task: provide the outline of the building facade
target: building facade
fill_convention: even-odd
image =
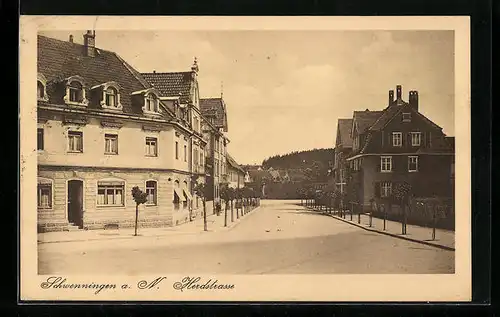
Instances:
[[[352,150],[345,149],[343,140],[350,139],[341,130],[337,137],[336,154],[335,169],[340,185],[344,185],[344,179],[348,178],[347,185],[354,189],[353,199],[362,205],[364,209],[369,209],[371,198],[382,198],[391,196],[393,189],[397,183],[406,182],[412,185],[412,194],[417,197],[428,197],[432,196],[451,197],[454,189],[451,185],[452,173],[454,158],[454,149],[439,126],[419,112],[418,91],[410,91],[408,102],[402,100],[402,87],[398,85],[396,91],[396,99],[393,90],[389,91],[389,101],[387,107],[381,111],[355,111],[352,120],[352,125],[350,129],[350,137],[352,141]],[[340,118],[338,130],[349,121]],[[346,178],[339,177],[344,169],[348,174]]]
[[[194,186],[196,182],[205,183],[208,176],[205,168],[206,152],[208,148],[207,144],[209,140],[205,138],[202,132],[203,122],[203,118],[200,109],[200,97],[198,81],[199,66],[196,57],[190,71],[178,72],[163,72],[141,73],[141,75],[149,84],[157,89],[160,94],[159,98],[175,116],[177,121],[183,125],[189,127],[191,133],[189,135],[178,132],[175,135],[175,149],[174,154],[175,160],[187,165],[190,175],[188,186],[192,198],[175,195],[174,205],[178,208],[186,208],[191,209],[191,213],[194,217],[200,215],[202,211],[202,203],[200,198],[193,194]]]
[[[207,179],[207,183],[209,190],[207,200],[213,202],[213,206],[220,202],[220,192],[221,184],[228,183],[227,164],[226,157],[229,140],[226,134],[228,131],[227,116],[226,105],[221,94],[221,98],[204,98],[200,100],[200,107],[203,118],[203,124],[202,131],[206,140],[208,141],[208,145],[206,153],[207,158],[207,163],[210,167],[211,171],[210,175]]]
[[[162,100],[162,92],[147,81],[134,69],[115,53],[97,48],[95,32],[88,31],[84,36],[83,45],[74,43],[71,35],[69,41],[62,41],[38,35],[37,121],[38,160],[38,232],[134,226],[135,203],[130,192],[135,185],[148,194],[148,202],[140,207],[139,226],[169,226],[189,221],[193,197],[190,187],[193,174],[192,159],[187,155],[190,145],[196,141],[202,148],[206,144],[187,119],[174,107],[176,100]]]
[[[241,167],[228,153],[227,156],[227,160],[228,182],[228,186],[234,188],[241,188],[245,186],[245,179],[246,173]]]

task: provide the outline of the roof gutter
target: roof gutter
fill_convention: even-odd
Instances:
[[[447,152],[429,153],[431,152],[423,153],[418,153],[412,152],[408,153],[379,153],[359,154],[352,157],[346,158],[346,161],[350,161],[358,158],[370,156],[398,156],[419,155],[446,155],[452,156],[456,154],[454,153]]]

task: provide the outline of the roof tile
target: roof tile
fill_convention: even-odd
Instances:
[[[88,89],[101,84],[112,81],[117,82],[120,87],[120,100],[123,107],[123,112],[128,113],[141,114],[140,109],[132,109],[131,93],[140,90],[151,87],[137,72],[114,52],[96,48],[96,55],[91,57],[84,55],[84,45],[59,40],[39,35],[37,44],[38,48],[37,64],[38,72],[44,75],[47,80],[47,90],[49,93],[49,103],[60,104],[62,100],[57,100],[55,96],[49,92],[58,82],[71,76],[78,75],[83,78]]]
[[[161,95],[165,97],[180,97],[181,102],[189,102],[191,98],[191,91],[193,83],[193,71],[188,71],[186,72],[165,72],[159,73],[155,72],[151,73],[144,73],[140,74],[146,79],[146,81],[160,91]]]
[[[222,98],[205,98],[200,100],[200,110],[203,116],[208,117],[214,117],[215,121],[214,120],[214,125],[218,128],[224,128],[225,132],[228,128],[227,121],[227,115],[226,111],[225,104]]]

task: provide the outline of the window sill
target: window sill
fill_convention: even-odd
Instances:
[[[394,172],[391,170],[389,171],[379,171],[382,173],[390,173]]]
[[[71,153],[80,154],[84,152],[82,151],[67,151],[67,153]]]
[[[146,111],[143,107],[143,114],[147,115],[156,116],[161,116],[161,114],[162,113],[153,111],[147,110]]]
[[[155,207],[158,205],[155,203],[153,204],[144,204],[146,208],[147,207]]]
[[[159,156],[157,155],[151,155],[145,154],[145,157],[151,157],[155,158]]]
[[[102,109],[105,110],[115,112],[121,112],[123,111],[123,107],[121,106],[116,107],[110,106],[105,105],[101,104]]]
[[[110,153],[106,152],[103,154],[108,155],[112,155],[110,156],[118,155],[118,153],[112,153],[108,152]]]
[[[80,102],[76,102],[68,101],[67,100],[66,105],[71,106],[83,107],[87,107],[87,103]]]
[[[105,208],[103,209],[110,208],[118,208],[123,209],[127,206],[123,205],[96,205],[96,208]]]
[[[53,207],[47,208],[37,207],[37,211],[47,212],[51,212],[54,211]]]
[[[413,173],[415,173],[419,171],[417,170],[408,170],[408,172]]]

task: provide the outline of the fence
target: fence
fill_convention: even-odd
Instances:
[[[435,227],[443,229],[454,230],[455,228],[455,221],[454,202],[452,198],[436,197],[430,198],[422,197],[411,199],[409,205],[406,209],[407,224],[429,227],[433,227],[435,221]],[[401,222],[403,215],[403,213],[400,206],[383,199],[376,199],[372,213],[373,217],[382,218],[386,217],[387,220],[396,221]]]

